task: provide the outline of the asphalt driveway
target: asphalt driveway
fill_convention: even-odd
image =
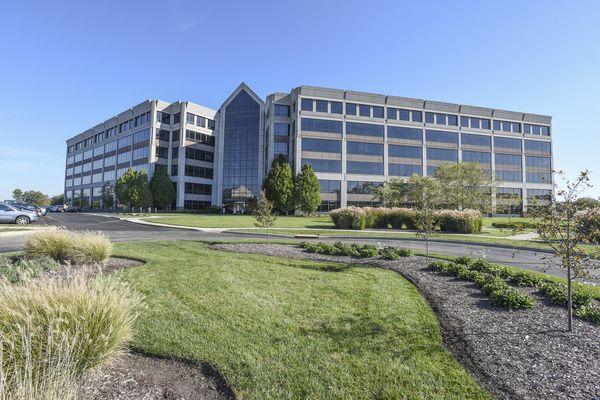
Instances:
[[[180,228],[156,226],[125,221],[118,218],[82,213],[50,213],[39,221],[37,225],[63,226],[68,229],[77,230],[96,230],[104,232],[112,241],[117,242],[148,240],[201,240],[205,241],[247,239],[265,239],[263,235],[247,233],[209,232]],[[470,255],[474,257],[484,257],[499,264],[517,266],[531,270],[542,271],[559,276],[565,275],[555,258],[546,253],[478,244],[452,243],[436,241],[430,243],[430,252],[452,256]],[[425,244],[422,240],[408,239],[362,238],[351,237],[340,239],[319,239],[325,241],[343,241],[398,246],[421,251],[425,251]],[[2,233],[0,237],[0,252],[16,251],[22,248],[26,235],[18,234]],[[600,282],[600,270],[590,281]],[[301,240],[285,237],[289,240]]]

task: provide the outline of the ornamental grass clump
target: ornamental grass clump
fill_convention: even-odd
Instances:
[[[366,224],[366,215],[365,211],[361,208],[357,207],[348,207],[344,208],[340,208],[332,211],[329,214],[336,228],[341,229],[353,229],[360,230],[365,228]]]
[[[82,232],[68,231],[64,229],[59,229],[55,230],[35,232],[28,237],[24,247],[26,255],[34,258],[49,257],[57,261],[67,261],[77,264],[95,264],[102,263],[108,259],[112,251],[112,244],[103,233],[88,231]]]
[[[464,210],[460,211],[452,210],[440,210],[438,214],[440,229],[444,231],[469,234],[481,232],[483,224],[483,216],[480,211],[474,210]]]
[[[48,256],[44,256],[36,258],[32,258],[15,256],[0,256],[0,279],[5,279],[11,284],[25,282],[32,278],[36,278],[42,275],[43,273],[54,270],[60,266],[58,262]]]
[[[73,377],[79,377],[90,369],[110,361],[121,353],[132,336],[132,328],[142,299],[126,285],[113,279],[87,279],[83,271],[71,278],[62,280],[46,278],[32,281],[24,285],[12,285],[5,281],[0,282],[0,370],[4,387],[0,399],[10,399],[29,387],[54,387],[50,380],[69,380]],[[48,398],[44,397],[23,397],[28,398]]]

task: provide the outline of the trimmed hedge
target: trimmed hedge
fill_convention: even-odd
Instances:
[[[503,229],[536,229],[537,227],[537,223],[533,222],[517,221],[511,221],[507,222],[493,222],[491,225],[496,228]]]
[[[393,229],[408,229],[412,230],[416,228],[416,219],[417,213],[415,210],[406,208],[397,208],[367,207],[361,208],[351,207],[342,208],[331,211],[329,214],[336,228],[341,229],[355,229],[359,230],[368,228]],[[473,210],[456,211],[450,210],[442,210],[437,212],[438,221],[442,231],[462,233],[475,233],[480,232],[483,224],[483,216],[479,211]]]
[[[533,298],[520,290],[510,286],[499,276],[481,272],[481,270],[474,269],[475,262],[470,268],[463,264],[455,262],[446,262],[438,261],[430,264],[430,267],[436,271],[456,276],[462,279],[474,282],[479,287],[485,292],[493,303],[499,306],[509,309],[530,309],[534,307],[534,302]]]
[[[403,257],[411,256],[413,254],[410,249],[396,248],[389,246],[378,248],[376,246],[367,244],[363,245],[355,243],[350,244],[339,242],[332,244],[321,242],[316,243],[308,242],[301,242],[300,246],[311,253],[325,254],[335,256],[348,256],[358,258],[371,258],[379,256],[385,259],[396,259]]]

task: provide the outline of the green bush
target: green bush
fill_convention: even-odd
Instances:
[[[537,223],[533,222],[521,221],[510,221],[506,222],[492,222],[491,226],[497,228],[502,229],[536,229],[537,227]]]
[[[567,285],[547,280],[539,287],[542,293],[554,304],[564,306],[566,306],[568,302],[568,292]],[[581,288],[573,287],[572,294],[572,300],[573,308],[588,307],[592,304],[593,297],[591,293]]]
[[[447,210],[437,212],[441,230],[446,232],[467,233],[476,233],[480,232],[483,224],[483,215],[478,210],[465,210],[461,211]]]
[[[460,256],[462,257],[457,257],[455,260],[456,263],[462,264],[467,266],[471,266],[475,261],[472,257],[466,256]]]
[[[586,236],[587,242],[595,244],[600,244],[600,209],[596,209],[587,213],[586,212],[577,217],[578,227]]]
[[[376,246],[367,244],[363,245],[355,244],[350,245],[353,246],[359,258],[369,258],[376,257],[378,254],[378,249]]]
[[[600,307],[588,306],[584,306],[577,308],[574,312],[576,316],[580,318],[596,324],[600,325]]]
[[[68,260],[76,264],[85,263],[102,263],[110,256],[112,249],[112,244],[101,232],[76,232],[59,229],[57,230],[41,231],[31,234],[26,241],[24,248],[27,255],[31,257],[49,257],[55,260],[60,261]]]
[[[382,258],[390,260],[398,259],[402,257],[408,257],[413,255],[412,250],[404,248],[398,248],[391,246],[386,246],[378,250],[379,254]]]
[[[544,281],[543,279],[531,273],[524,271],[514,271],[508,278],[509,282],[517,286],[526,287],[539,287]]]
[[[30,278],[35,278],[40,276],[45,272],[53,270],[61,266],[58,262],[51,258],[46,256],[34,258],[21,257],[17,256],[0,256],[0,279],[4,278],[10,283],[20,283],[25,282]]]
[[[30,368],[32,376],[28,378],[37,385],[47,377],[48,372],[45,368],[55,355],[55,345],[69,344],[68,354],[64,354],[63,367],[78,376],[90,369],[107,362],[124,350],[125,345],[131,338],[133,325],[141,298],[125,285],[115,280],[103,279],[88,280],[81,274],[69,279],[44,279],[33,281],[25,285],[12,285],[6,282],[0,282],[0,356],[1,369],[7,381],[13,381]]]
[[[348,207],[344,208],[340,208],[332,211],[329,214],[336,228],[341,229],[355,229],[360,230],[365,228],[366,224],[366,215],[365,211],[361,208],[357,207]]]
[[[498,266],[491,263],[487,260],[483,259],[479,259],[470,266],[473,270],[485,273],[502,278],[506,278],[510,277],[513,272],[509,268],[502,266]]]

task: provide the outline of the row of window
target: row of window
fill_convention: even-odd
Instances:
[[[144,124],[150,121],[150,112],[146,112],[120,124],[110,128],[103,132],[94,135],[67,148],[67,153],[71,153],[90,146],[104,139],[107,139],[120,133]]]
[[[187,139],[194,142],[205,144],[210,146],[214,146],[215,144],[215,137],[210,135],[205,134],[203,133],[190,130],[186,130],[186,139]]]
[[[185,185],[185,194],[202,195],[211,195],[212,193],[212,185],[208,184],[203,184],[186,182]]]
[[[212,152],[194,148],[188,147],[186,147],[186,158],[196,160],[209,162],[213,162],[214,160],[214,153]]]
[[[211,119],[190,113],[186,113],[186,121],[187,123],[212,130],[216,129],[215,128],[215,121]]]

